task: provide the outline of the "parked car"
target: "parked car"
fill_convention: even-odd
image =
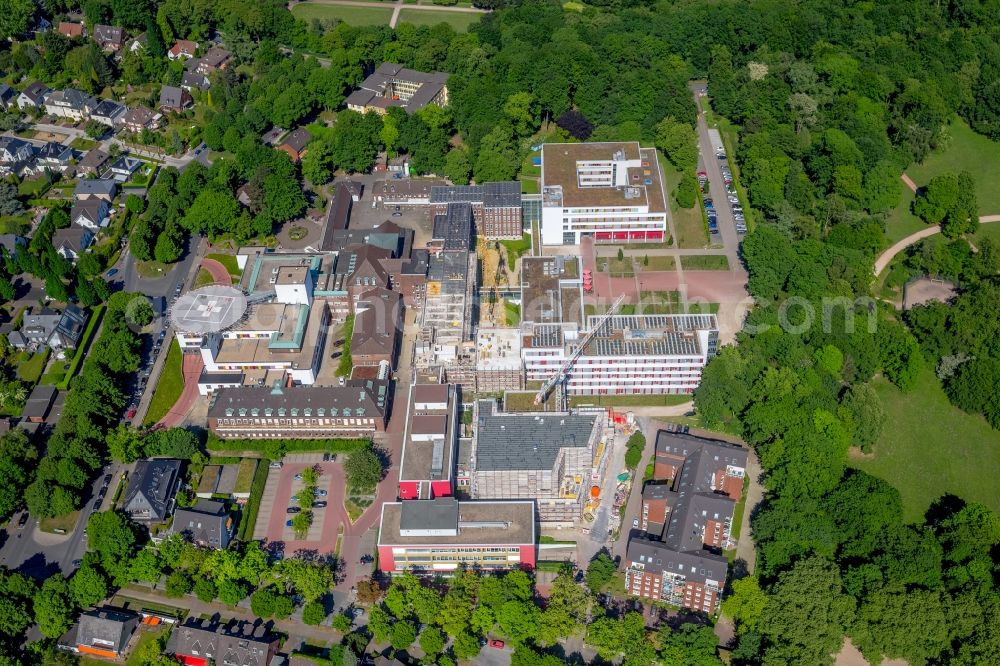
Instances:
[[[93,512],[99,512],[101,508],[102,503],[100,499],[94,502],[92,509]]]
[[[298,473],[292,478],[296,481],[301,481],[303,477],[301,473]]]
[[[710,198],[705,198],[704,200],[704,204],[705,208],[709,209],[714,208],[714,203],[712,199]]]
[[[312,504],[312,508],[324,508],[328,505],[326,501],[314,501]]]
[[[489,641],[489,645],[491,648],[500,649],[504,648],[505,644],[503,640],[494,639]]]
[[[285,526],[291,528],[293,525],[293,521],[291,520],[287,520],[285,524]]]
[[[638,528],[639,526],[639,519],[637,518],[633,520],[633,528]]]
[[[269,468],[274,469],[281,469],[283,465],[283,463],[279,461],[275,461],[270,463]]]
[[[103,482],[105,485],[109,484],[113,477],[113,475],[112,474],[108,474],[103,477]]]
[[[296,514],[301,512],[301,508],[299,507],[289,507],[285,510],[287,514]]]
[[[112,277],[116,275],[119,271],[119,269],[115,268],[113,268],[106,272],[106,277]]]
[[[294,502],[298,502],[299,500],[299,498],[297,494],[296,495],[292,495],[290,498],[290,501]]]
[[[317,491],[317,496],[321,497],[325,497],[328,496],[328,491],[321,489]]]
[[[28,511],[23,511],[18,521],[17,526],[19,530],[24,528],[28,521],[30,517]]]

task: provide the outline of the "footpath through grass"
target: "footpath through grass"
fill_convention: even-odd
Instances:
[[[970,501],[982,502],[995,511],[1000,511],[1000,488],[996,481],[1000,476],[1000,433],[992,429],[982,416],[967,414],[950,404],[939,381],[931,369],[926,369],[912,393],[902,393],[884,379],[875,380],[874,386],[883,404],[886,416],[882,435],[875,446],[873,457],[853,458],[851,465],[891,482],[901,492],[905,520],[918,521],[934,500],[946,493],[952,493]]]
[[[182,353],[175,338],[171,338],[167,356],[144,421],[147,426],[158,422],[165,416],[178,400],[183,390]]]

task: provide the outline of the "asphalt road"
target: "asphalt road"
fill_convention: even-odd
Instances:
[[[103,476],[108,473],[114,474],[101,508],[109,505],[116,489],[121,470],[116,465],[103,472],[91,483],[89,493],[80,512],[80,518],[75,528],[67,536],[41,532],[35,519],[31,518],[23,528],[18,530],[14,519],[3,533],[4,542],[0,549],[0,564],[39,579],[45,578],[59,571],[68,577],[77,567],[76,561],[80,561],[88,547],[84,530],[103,483]]]

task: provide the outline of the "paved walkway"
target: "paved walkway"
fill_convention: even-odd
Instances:
[[[184,387],[180,396],[174,405],[163,418],[159,421],[157,425],[164,428],[176,427],[182,423],[198,397],[198,381],[205,364],[199,354],[183,354],[182,368]]]
[[[901,179],[906,186],[914,193],[916,193],[918,189],[917,185],[905,172],[901,175]]]
[[[201,267],[211,274],[213,281],[218,284],[227,285],[232,285],[232,278],[227,268],[220,262],[214,259],[202,258],[201,263]]]
[[[934,235],[940,233],[941,229],[940,225],[934,225],[918,231],[898,241],[885,251],[876,259],[874,267],[874,272],[876,276],[880,275],[885,268],[891,263],[895,256],[910,246],[924,239]],[[988,215],[979,217],[979,223],[982,224],[1000,222],[1000,215]]]

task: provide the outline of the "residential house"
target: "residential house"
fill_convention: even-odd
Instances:
[[[200,499],[193,508],[180,508],[175,512],[170,534],[180,534],[195,545],[215,549],[224,549],[228,547],[233,532],[233,522],[225,503],[220,501],[205,499]]]
[[[231,627],[206,620],[190,619],[182,625],[174,628],[166,645],[166,653],[173,656],[186,666],[207,666],[213,664],[228,666],[269,666],[277,653],[279,646],[279,637],[262,624],[256,625],[246,622]]]
[[[73,149],[67,146],[54,142],[48,142],[37,151],[35,156],[36,160],[36,170],[40,171],[46,169],[55,172],[64,173],[72,167],[72,162],[75,156]]]
[[[89,229],[75,225],[62,229],[58,229],[53,233],[52,243],[57,253],[70,261],[75,262],[84,251],[91,246],[94,240],[94,234]]]
[[[57,27],[57,32],[70,39],[77,38],[81,38],[86,36],[86,31],[85,27],[82,23],[68,22],[64,21],[59,23]]]
[[[190,92],[196,89],[204,91],[210,87],[210,80],[206,75],[193,71],[186,71],[182,73],[181,88]]]
[[[77,174],[83,176],[98,175],[111,157],[108,154],[99,148],[94,148],[86,153],[86,155],[77,163]]]
[[[125,130],[135,133],[139,133],[146,129],[153,130],[158,129],[162,120],[162,115],[145,107],[139,106],[128,111],[123,117],[122,122]]]
[[[33,145],[19,138],[10,136],[0,136],[0,177],[12,174],[20,174],[34,169],[34,154],[35,150]]]
[[[30,423],[44,423],[49,415],[57,392],[54,386],[41,384],[37,384],[27,399],[21,414],[22,418]]]
[[[35,153],[32,144],[16,137],[8,136],[0,136],[0,162],[7,163],[14,163],[31,159]]]
[[[197,42],[186,40],[178,40],[168,51],[167,55],[169,60],[186,59],[195,57],[198,46]]]
[[[68,88],[62,91],[56,91],[50,94],[45,100],[46,114],[78,120],[89,119],[98,104],[97,99],[77,89]]]
[[[289,155],[293,162],[298,163],[307,151],[307,145],[312,137],[305,128],[298,128],[290,133],[281,144],[277,145],[277,149],[285,152]]]
[[[0,248],[1,246],[7,256],[14,257],[18,254],[22,247],[26,246],[27,242],[25,238],[14,234],[0,234]]]
[[[100,198],[91,198],[82,200],[75,200],[72,205],[70,215],[71,223],[95,231],[107,226],[110,221],[111,208],[108,201]]]
[[[131,177],[142,165],[142,161],[127,155],[120,155],[109,167],[108,175],[118,182],[127,182]]]
[[[89,317],[89,313],[70,303],[63,311],[55,328],[48,340],[48,345],[54,350],[79,348]]]
[[[44,104],[46,97],[52,93],[52,89],[39,81],[35,81],[25,88],[17,98],[17,105],[20,109],[25,110],[32,108],[41,108]]]
[[[124,33],[121,27],[98,24],[94,26],[93,37],[94,41],[106,52],[112,53],[117,52],[121,49],[124,41]]]
[[[226,69],[231,58],[231,53],[221,47],[213,46],[198,60],[195,71],[206,76],[215,71]]]
[[[125,105],[113,100],[101,100],[91,115],[91,120],[107,125],[113,128],[117,128],[121,123],[128,110]]]
[[[58,324],[61,317],[60,313],[47,307],[31,308],[22,316],[22,324],[19,333],[23,342],[10,340],[11,344],[17,348],[22,349],[29,346],[37,347],[47,344]]]
[[[0,83],[0,107],[5,111],[9,111],[12,107],[16,105],[18,94],[17,90],[6,84]]]
[[[118,185],[114,180],[108,179],[86,179],[78,182],[74,192],[74,198],[79,201],[91,199],[101,199],[108,202],[112,202],[117,192]]]
[[[137,461],[124,495],[123,509],[133,520],[148,523],[164,522],[173,511],[176,493],[180,479],[181,461],[168,459],[145,459]]]
[[[180,87],[168,86],[162,86],[160,94],[160,109],[165,112],[180,112],[192,104],[192,99],[189,92]]]
[[[140,615],[121,609],[106,607],[99,608],[81,613],[78,623],[67,635],[68,640],[60,639],[60,645],[80,654],[108,659],[116,659],[124,653],[140,621]]]

